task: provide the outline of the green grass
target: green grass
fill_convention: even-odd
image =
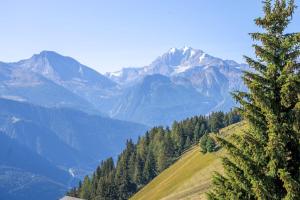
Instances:
[[[157,200],[161,199],[165,200],[190,199],[205,199],[205,192],[207,192],[211,184],[211,177],[213,172],[216,171],[222,173],[222,167],[220,158],[224,153],[223,149],[217,152],[204,154],[200,153],[198,145],[191,148],[191,149],[181,156],[181,158],[158,176],[148,184],[141,190],[130,199],[133,200]],[[246,127],[245,122],[241,122],[236,124],[229,126],[225,128],[220,131],[221,134],[226,136],[230,135],[234,133],[240,134]]]

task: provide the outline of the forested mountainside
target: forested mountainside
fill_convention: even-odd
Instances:
[[[183,153],[177,161],[157,176],[149,183],[129,199],[134,200],[158,200],[162,199],[167,200],[206,200],[206,193],[211,189],[213,173],[216,172],[223,173],[222,158],[226,153],[223,148],[216,149],[212,152],[204,153],[200,145],[196,144]],[[248,125],[245,120],[240,122],[230,125],[220,129],[217,135],[223,137],[228,138],[235,134],[242,134],[247,129]],[[215,134],[208,134],[214,139]]]
[[[211,132],[217,132],[221,128],[240,121],[241,119],[237,111],[233,111],[228,113],[218,112],[213,113],[207,117],[205,116],[198,116],[186,119],[180,122],[174,122],[171,128],[155,127],[145,133],[146,134],[138,139],[137,143],[133,143],[132,140],[128,140],[125,148],[119,156],[116,165],[112,158],[102,161],[101,164],[91,176],[86,176],[83,181],[79,186],[69,191],[67,195],[89,199],[127,199],[138,191],[173,163],[188,149],[193,145],[198,143],[200,138],[205,134]]]

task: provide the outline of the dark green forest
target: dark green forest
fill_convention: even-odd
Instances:
[[[173,163],[188,149],[193,145],[198,144],[201,137],[211,132],[217,133],[221,128],[240,121],[242,119],[236,109],[228,113],[218,112],[214,112],[207,116],[197,116],[178,122],[174,122],[171,128],[167,127],[155,127],[145,133],[144,136],[138,138],[137,144],[130,140],[126,141],[126,147],[118,157],[116,165],[113,158],[109,158],[100,164],[91,176],[86,176],[82,182],[80,182],[78,187],[71,189],[68,193],[69,196],[79,197],[84,199],[101,200],[122,199],[127,199],[137,192],[159,174]]]

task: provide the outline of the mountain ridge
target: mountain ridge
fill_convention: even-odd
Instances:
[[[125,89],[114,106],[114,108],[109,115],[117,118],[130,120],[132,121],[141,120],[143,123],[151,125],[169,125],[172,120],[178,120],[195,115],[194,110],[186,111],[191,102],[187,99],[182,101],[175,109],[183,111],[176,114],[174,110],[166,110],[159,105],[166,105],[171,104],[177,99],[181,99],[185,90],[189,87],[190,93],[186,96],[191,96],[192,99],[198,99],[198,105],[195,101],[194,107],[207,108],[198,110],[196,114],[207,114],[211,112],[219,110],[228,111],[236,104],[229,94],[235,90],[245,91],[246,89],[241,78],[243,71],[249,69],[247,65],[238,63],[232,60],[224,60],[210,55],[201,50],[188,47],[179,48],[172,48],[167,52],[158,57],[148,65],[140,68],[124,68],[119,71],[111,73],[106,73],[106,76],[118,83]],[[160,85],[162,76],[169,79],[169,88],[177,88],[181,87],[181,92],[164,92],[173,98],[169,100],[158,99],[155,101],[151,98],[160,95],[158,90],[154,90],[150,88],[145,88],[140,94],[136,93],[135,96],[128,96],[128,91],[132,91],[132,95],[136,89],[141,90],[138,86],[144,84],[150,77],[154,85]],[[148,105],[152,107],[152,110],[156,109],[156,113],[165,114],[172,117],[168,118],[159,118],[151,113],[151,109],[147,110]],[[143,106],[143,102],[137,105],[138,99],[143,99],[151,103]],[[131,98],[131,102],[137,102],[133,105],[127,100]],[[126,117],[126,112],[132,113]],[[132,107],[136,109],[127,110]],[[208,106],[206,102],[211,102]],[[145,113],[143,116],[139,113]],[[156,81],[154,77],[158,77]],[[142,94],[150,94],[145,96]]]
[[[14,101],[0,98],[0,147],[1,151],[0,156],[0,192],[0,198],[17,199],[51,199],[57,198],[61,195],[71,186],[77,183],[82,176],[89,173],[98,165],[99,161],[110,156],[116,156],[121,150],[124,145],[125,141],[129,138],[136,140],[140,134],[147,130],[147,127],[136,123],[126,122],[97,115],[90,114],[77,110],[69,108],[47,108],[23,102]],[[19,188],[19,192],[15,193],[15,188]],[[35,194],[39,193],[39,196],[29,196]]]
[[[125,68],[116,73],[107,73],[103,75],[70,57],[61,55],[52,51],[43,51],[27,59],[12,63],[2,63],[0,73],[0,90],[2,98],[24,101],[31,103],[48,107],[67,107],[77,109],[86,112],[144,124],[149,126],[168,125],[175,120],[180,120],[198,114],[206,114],[218,110],[229,111],[235,104],[229,93],[234,90],[246,90],[241,79],[242,71],[247,69],[246,65],[230,60],[224,60],[210,55],[201,50],[188,47],[178,49],[173,48],[155,59],[149,65],[139,68]],[[191,110],[191,105],[200,109]],[[149,87],[144,87],[151,80]],[[160,90],[165,90],[164,96]],[[159,99],[160,94],[165,98]],[[192,105],[190,99],[194,99]],[[166,95],[172,97],[167,99]],[[161,117],[158,113],[165,115]]]
[[[136,72],[137,75],[143,75],[144,71],[147,75],[156,73],[169,76],[173,74],[174,75],[179,74],[185,71],[194,67],[205,66],[218,65],[226,63],[231,66],[235,66],[241,68],[247,68],[247,65],[243,63],[238,63],[232,60],[225,60],[212,56],[205,52],[199,49],[195,49],[191,47],[185,47],[179,48],[174,48],[174,47],[170,49],[165,53],[158,57],[148,65],[141,67],[136,67],[124,68],[118,71],[112,72],[108,72],[104,75],[118,82],[118,77],[122,76],[123,74]],[[160,70],[159,67],[163,67]]]

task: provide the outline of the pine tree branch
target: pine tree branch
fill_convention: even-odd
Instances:
[[[254,68],[256,70],[262,73],[262,74],[265,73],[267,66],[262,63],[251,58],[246,56],[244,56],[244,57],[246,61],[249,65],[250,66]]]

